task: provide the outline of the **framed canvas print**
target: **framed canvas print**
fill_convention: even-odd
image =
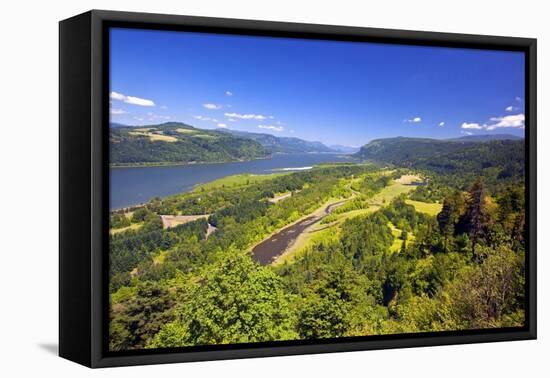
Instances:
[[[60,356],[91,367],[98,367],[528,339],[536,338],[536,41],[532,39],[101,11],[92,11],[60,22]]]

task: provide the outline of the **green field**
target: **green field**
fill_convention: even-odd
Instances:
[[[308,232],[304,232],[287,251],[274,261],[274,265],[280,265],[286,262],[290,262],[294,259],[299,256],[309,247],[320,241],[337,236],[342,223],[346,220],[372,213],[389,203],[395,198],[402,194],[406,194],[415,189],[415,187],[408,184],[410,178],[419,179],[416,175],[408,175],[391,182],[391,184],[374,195],[370,201],[371,205],[367,208],[348,211],[341,213],[334,213],[325,218],[330,220],[329,224],[320,223],[313,225]],[[401,248],[402,240],[398,239],[402,232],[394,227],[391,229],[396,232],[394,243],[390,251],[397,251]],[[347,181],[348,186],[361,179],[355,178]],[[323,209],[328,205],[325,204],[319,208]],[[408,240],[414,237],[409,234]],[[382,172],[382,174],[390,174],[387,172]],[[331,202],[337,202],[336,199]]]
[[[442,204],[438,203],[430,203],[412,200],[406,200],[406,203],[410,205],[414,206],[416,211],[424,213],[429,215],[436,216],[440,212],[442,208]]]
[[[213,189],[228,188],[233,188],[245,186],[252,184],[259,183],[275,179],[275,178],[289,174],[290,173],[274,173],[270,174],[263,175],[249,174],[243,174],[228,176],[206,183],[197,185],[194,189],[195,192],[209,191]]]

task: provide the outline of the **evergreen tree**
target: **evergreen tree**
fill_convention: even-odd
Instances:
[[[469,191],[469,195],[465,217],[466,219],[467,228],[471,242],[471,248],[473,256],[475,256],[475,251],[476,245],[483,231],[483,222],[484,200],[484,187],[480,178],[478,178],[471,187]]]

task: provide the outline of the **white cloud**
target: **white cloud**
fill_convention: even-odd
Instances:
[[[230,91],[226,91],[225,93],[227,96],[231,96],[234,94]]]
[[[110,98],[114,100],[124,101],[126,98],[126,96],[122,94],[112,91],[110,95]]]
[[[283,131],[285,129],[281,126],[267,125],[258,125],[258,128],[265,129],[267,129],[279,132]]]
[[[498,128],[525,128],[525,118],[524,114],[517,114],[515,115],[510,115],[502,117],[495,117],[491,118],[491,121],[496,123],[487,126],[487,130],[494,130]]]
[[[518,108],[514,106],[511,105],[511,106],[506,107],[505,110],[507,112],[513,112],[518,110]]]
[[[477,130],[482,129],[486,126],[485,125],[481,125],[477,123],[466,123],[466,122],[461,125],[462,130],[463,129],[475,129]]]
[[[135,97],[131,96],[127,96],[125,101],[123,102],[130,104],[149,107],[155,106],[155,103],[151,100]]]
[[[439,126],[442,127],[445,125],[445,121],[444,123],[443,121],[439,123]]]
[[[261,120],[265,120],[267,117],[263,115],[257,114],[248,114],[230,113],[225,113],[224,115],[229,118],[248,119]]]
[[[161,108],[160,109],[164,110],[168,109],[168,107],[164,105],[163,105],[159,107]]]
[[[523,100],[521,97],[517,96],[516,95],[515,100],[518,102],[522,102]]]
[[[124,94],[112,91],[110,94],[110,98],[114,100],[121,101],[125,102],[125,103],[134,105],[150,107],[155,106],[155,103],[151,100],[141,98],[137,97],[124,95]]]
[[[207,103],[203,104],[203,107],[207,109],[213,110],[217,110],[222,108],[224,106],[220,105],[211,103]]]
[[[493,117],[489,119],[491,123],[487,124],[471,123],[463,123],[461,127],[463,129],[473,129],[477,130],[484,129],[491,131],[500,128],[518,128],[523,129],[525,126],[525,118],[524,114],[516,114],[514,115],[510,115],[498,117]]]
[[[470,136],[468,135],[473,135],[473,133],[471,132],[466,131],[462,130],[461,133],[462,134],[466,135]]]
[[[224,123],[218,123],[217,126],[221,128],[227,128],[227,125]]]
[[[114,108],[110,108],[110,114],[113,115],[117,115],[126,114],[127,112],[125,110],[121,109]]]
[[[419,123],[423,120],[422,119],[421,117],[415,117],[411,119],[405,119],[404,122],[411,123]]]

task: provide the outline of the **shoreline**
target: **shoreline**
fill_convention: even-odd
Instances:
[[[353,154],[347,154],[339,152],[312,152],[298,153],[300,152],[292,153],[282,153],[278,152],[270,155],[266,157],[261,157],[252,159],[242,160],[216,161],[208,162],[210,161],[190,162],[169,162],[149,163],[123,164],[109,164],[109,169],[126,168],[146,168],[161,167],[184,166],[202,165],[209,164],[218,164],[237,163],[241,163],[250,162],[258,160],[269,160],[273,158],[273,155],[288,155],[311,154],[336,155],[350,156]]]
[[[175,162],[157,163],[135,164],[125,164],[117,165],[109,164],[109,169],[126,168],[151,168],[162,167],[185,166],[189,166],[211,164],[217,164],[238,163],[251,162],[257,160],[268,160],[273,157],[266,157],[264,158],[258,158],[246,160],[232,160],[228,161],[198,162]]]

